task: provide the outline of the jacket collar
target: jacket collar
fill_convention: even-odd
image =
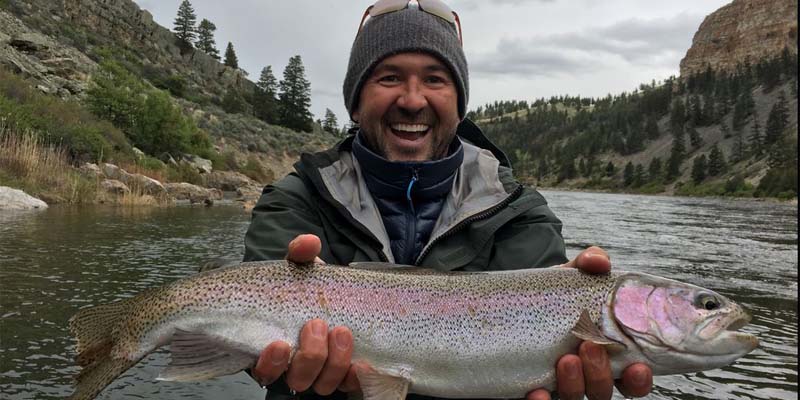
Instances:
[[[450,191],[457,171],[463,160],[463,147],[460,140],[453,140],[450,146],[447,157],[438,160],[419,162],[392,162],[375,153],[364,144],[363,133],[359,132],[354,139],[352,145],[352,152],[357,161],[361,165],[368,188],[373,195],[380,197],[404,197],[424,199],[439,197]]]

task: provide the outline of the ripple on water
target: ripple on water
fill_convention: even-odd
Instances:
[[[797,208],[767,203],[579,193],[543,192],[553,210],[563,221],[568,254],[571,258],[590,245],[600,245],[610,252],[615,268],[652,273],[706,286],[742,303],[753,315],[753,322],[742,330],[757,335],[763,345],[730,367],[693,374],[656,377],[652,399],[797,399]],[[67,320],[78,308],[128,298],[148,288],[195,273],[198,266],[211,259],[240,257],[243,251],[242,239],[250,216],[235,208],[179,208],[140,210],[51,208],[30,218],[8,218],[0,214],[0,282],[2,286],[0,328],[0,391],[9,399],[57,399],[71,392],[71,378],[79,369],[72,362],[75,346],[66,329]],[[173,399],[262,398],[263,392],[247,375],[240,374],[197,384],[158,382],[153,380],[168,359],[159,351],[123,375],[106,394],[107,399]]]

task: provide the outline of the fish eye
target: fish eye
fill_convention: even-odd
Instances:
[[[699,307],[709,311],[717,309],[720,307],[720,302],[715,296],[706,294],[702,294],[697,298],[696,305]]]

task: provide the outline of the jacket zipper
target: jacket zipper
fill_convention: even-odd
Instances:
[[[452,228],[441,235],[440,235],[427,245],[425,249],[416,260],[415,265],[419,265],[419,263],[439,241],[443,240],[455,234],[471,223],[490,217],[498,212],[520,196],[524,189],[522,185],[518,185],[512,193],[504,200],[490,208],[461,221]]]
[[[418,175],[418,168],[412,168],[412,176],[407,188],[406,195],[410,211],[406,218],[406,242],[405,253],[403,259],[408,260],[412,257],[414,253],[415,239],[417,231],[417,222],[416,213],[413,200],[411,196],[413,185],[419,180]]]

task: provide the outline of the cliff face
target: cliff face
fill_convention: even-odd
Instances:
[[[797,30],[798,4],[796,0],[736,0],[707,16],[694,36],[691,47],[680,63],[680,76],[685,77],[704,71],[709,65],[715,71],[733,71],[737,64],[749,61],[755,63],[763,59],[780,55],[785,46],[792,54],[797,55]]]

